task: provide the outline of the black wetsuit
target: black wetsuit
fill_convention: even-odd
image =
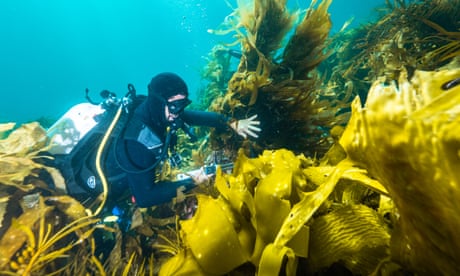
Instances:
[[[128,169],[123,180],[117,182],[118,184],[110,186],[111,194],[115,196],[122,193],[128,186],[138,206],[143,207],[147,207],[167,202],[176,196],[176,189],[182,186],[188,189],[194,186],[193,181],[189,179],[171,182],[161,181],[156,181],[156,168],[146,171],[138,172],[150,167],[158,161],[165,149],[164,145],[167,134],[166,129],[169,124],[166,120],[164,113],[165,111],[164,103],[160,101],[156,102],[152,106],[152,100],[148,101],[146,100],[138,106],[127,125],[121,141],[122,145],[117,147],[117,160],[125,170]],[[227,117],[214,112],[194,111],[185,110],[180,117],[184,122],[190,125],[205,126],[211,127],[223,130],[228,128]],[[108,156],[106,167],[108,174],[116,174],[121,170],[113,163],[113,153]]]

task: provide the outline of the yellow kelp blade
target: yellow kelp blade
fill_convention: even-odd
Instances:
[[[286,245],[302,228],[320,206],[329,196],[335,187],[343,172],[344,168],[337,166],[328,177],[326,182],[319,186],[317,190],[313,192],[305,193],[301,201],[295,204],[288,216],[286,218],[272,245],[265,248],[260,261],[259,271],[267,272],[271,271],[270,275],[278,275],[280,271],[274,271],[264,266],[271,266],[280,267],[285,255],[288,259],[288,263],[295,266],[295,254],[284,255],[287,253]],[[295,271],[295,268],[289,267],[288,275],[294,275]],[[308,243],[304,245],[308,249]]]
[[[23,229],[24,227],[29,229],[33,229],[38,220],[44,216],[52,210],[52,207],[47,207],[43,208],[37,208],[29,209],[18,218],[15,224],[19,227],[10,226],[3,236],[0,241],[0,269],[5,269],[11,259],[18,250],[23,246],[25,242],[31,239]]]
[[[67,216],[73,220],[75,220],[80,219],[89,215],[89,210],[88,210],[78,201],[75,198],[65,195],[61,196],[53,196],[47,197],[45,198],[47,203],[50,204],[54,205],[62,212]]]
[[[345,172],[342,176],[343,179],[348,179],[356,182],[370,189],[386,196],[389,196],[388,192],[384,186],[378,181],[374,179],[373,179],[366,175],[366,170],[356,168],[356,170],[350,170]]]
[[[23,157],[27,155],[28,153],[33,152],[42,148],[46,145],[48,139],[46,135],[46,132],[38,123],[34,122],[33,123],[25,124],[19,128],[10,133],[8,137],[0,141],[0,155],[5,154],[11,155],[12,154]]]
[[[241,245],[238,234],[235,230],[238,221],[231,210],[222,198],[218,199],[203,195],[197,195],[199,208],[193,218],[189,220],[181,222],[186,244],[189,246],[201,268],[208,273],[213,274],[221,275],[229,272],[233,269],[249,260],[249,255]]]
[[[264,241],[268,243],[273,241],[287,215],[288,215],[291,209],[291,204],[289,199],[291,194],[292,171],[283,169],[274,169],[269,175],[261,180],[258,185],[254,195],[255,209],[257,216],[256,223],[257,233]]]
[[[335,263],[339,262],[355,275],[370,275],[378,265],[380,261],[389,257],[389,251],[390,235],[382,219],[376,211],[366,206],[359,204],[354,205],[344,205],[338,209],[315,219],[310,226],[312,240],[310,240],[309,249],[311,253],[308,258],[308,271],[313,274],[324,269],[328,268]]]
[[[253,263],[257,264],[267,244],[272,243],[282,224],[291,209],[290,197],[291,195],[292,171],[288,169],[280,167],[274,169],[264,178],[260,181],[255,191],[254,199],[255,209],[255,222],[254,227],[256,228],[257,234],[253,255],[251,258]]]
[[[404,71],[396,84],[387,85],[379,81],[373,83],[364,108],[357,97],[352,105],[352,116],[340,140],[341,144],[347,153],[348,158],[368,171],[370,176],[379,181],[385,188],[393,201],[398,213],[395,233],[401,233],[391,237],[391,258],[417,274],[442,274],[449,275],[456,274],[460,269],[460,239],[458,233],[460,226],[460,154],[460,86],[454,83],[460,76],[460,69],[450,69],[431,72],[415,71],[410,79]]]
[[[304,193],[304,196],[301,201],[294,205],[289,215],[284,222],[274,242],[277,245],[285,245],[301,228],[311,217],[320,206],[329,196],[347,167],[343,168],[339,164],[332,172],[325,183],[320,186],[313,192]]]
[[[14,128],[15,124],[16,123],[3,123],[5,124],[0,124],[0,139],[4,139],[2,138],[6,135],[4,134]]]
[[[268,276],[272,275],[275,276],[280,275],[281,270],[283,263],[283,261],[287,256],[286,271],[285,275],[295,275],[297,264],[297,260],[295,254],[291,248],[283,246],[278,248],[275,244],[269,244],[265,249],[261,258],[258,275],[264,275]]]
[[[221,196],[229,202],[235,210],[241,210],[244,204],[251,210],[251,214],[253,214],[254,205],[252,195],[248,184],[254,182],[257,176],[255,174],[259,169],[250,162],[248,158],[243,155],[238,157],[236,164],[238,166],[236,171],[231,175],[227,175],[223,173],[220,167],[217,168],[216,175],[216,179],[214,184]],[[243,163],[242,159],[248,160]]]
[[[176,255],[163,264],[160,269],[159,276],[166,276],[175,275],[179,276],[196,275],[209,275],[209,273],[205,273],[195,259],[193,254],[189,248],[187,248],[182,250]]]
[[[7,156],[0,156],[0,183],[4,185],[13,186],[19,189],[24,191],[28,191],[34,188],[35,186],[31,184],[24,184],[24,180],[27,176],[31,175],[35,175],[34,169],[38,169],[44,167],[28,158],[23,157]]]

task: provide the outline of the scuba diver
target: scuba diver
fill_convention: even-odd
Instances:
[[[163,162],[169,158],[169,152],[173,153],[177,138],[177,130],[181,129],[190,136],[194,136],[189,126],[205,126],[222,130],[231,129],[244,138],[251,137],[257,138],[260,130],[256,114],[249,118],[240,120],[232,120],[221,114],[213,112],[185,110],[190,103],[187,85],[182,78],[173,73],[165,72],[154,76],[148,86],[148,96],[135,96],[133,107],[129,115],[121,116],[117,124],[110,124],[112,120],[104,120],[100,118],[106,116],[112,118],[114,112],[106,112],[93,116],[98,123],[73,147],[71,151],[64,154],[54,154],[56,165],[61,171],[66,181],[67,193],[82,202],[96,198],[105,190],[103,180],[97,172],[97,165],[94,160],[101,159],[103,173],[109,185],[107,199],[113,202],[130,195],[138,207],[148,207],[168,202],[175,198],[178,192],[190,190],[199,182],[206,178],[206,173],[174,181],[161,181],[157,179]],[[96,150],[102,138],[110,127],[112,131],[103,154]]]

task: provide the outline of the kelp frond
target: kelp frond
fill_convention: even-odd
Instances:
[[[159,238],[157,242],[154,246],[155,248],[159,249],[160,252],[169,254],[172,256],[179,254],[182,250],[184,248],[183,243],[180,236],[179,229],[179,225],[177,224],[179,221],[177,217],[176,220],[176,228],[174,229],[170,227],[167,227],[163,232],[158,235]]]
[[[308,10],[302,22],[297,26],[294,34],[290,39],[283,53],[283,60],[281,65],[292,70],[294,73],[294,79],[304,79],[308,78],[308,73],[319,65],[322,61],[326,59],[328,55],[325,51],[326,45],[325,43],[332,25],[328,11],[330,5],[332,0],[321,1],[316,10],[313,8],[317,1],[312,1],[311,7]]]
[[[438,39],[445,42],[445,44],[427,53],[421,60],[439,60],[443,62],[450,60],[453,58],[460,56],[460,31],[455,32],[453,31],[449,31],[444,28],[438,24],[425,18],[421,18],[421,21],[432,28],[439,32],[438,34],[428,38],[425,38],[425,40],[432,39]]]
[[[456,232],[460,225],[460,175],[458,169],[460,162],[458,154],[460,149],[460,122],[459,117],[460,85],[444,85],[460,79],[460,71],[458,67],[450,70],[443,69],[436,72],[416,71],[410,80],[405,72],[400,77],[397,84],[385,85],[382,80],[375,82],[371,88],[365,106],[361,105],[359,98],[355,98],[351,119],[340,141],[347,153],[349,159],[363,167],[388,190],[389,196],[393,198],[400,217],[395,223],[396,230],[399,234],[391,238],[392,258],[410,270],[420,274],[455,274],[460,268],[460,239]]]
[[[39,271],[50,263],[56,259],[70,257],[65,254],[77,245],[80,244],[89,237],[90,237],[95,229],[93,228],[88,229],[81,233],[79,239],[71,242],[66,246],[56,249],[52,249],[56,243],[72,234],[73,234],[82,230],[88,226],[94,225],[99,219],[93,219],[83,218],[83,219],[74,221],[54,234],[55,235],[51,235],[52,228],[50,224],[47,225],[47,229],[45,235],[41,237],[43,239],[38,244],[28,264],[24,269],[25,274],[35,271]],[[43,233],[42,229],[39,233]]]
[[[334,97],[323,97],[326,93],[321,92],[321,80],[315,72],[316,68],[328,55],[325,51],[328,36],[331,26],[328,10],[332,0],[314,1],[306,13],[304,19],[296,26],[292,25],[298,17],[298,12],[289,13],[285,6],[285,1],[260,0],[251,5],[246,1],[239,1],[240,24],[245,30],[238,30],[240,37],[242,53],[238,69],[229,81],[227,93],[214,101],[213,107],[218,111],[236,118],[245,117],[252,113],[257,113],[260,119],[270,121],[257,141],[258,145],[248,144],[257,149],[286,147],[298,152],[323,154],[329,145],[323,130],[345,121],[347,117],[338,115],[348,98],[334,93]],[[232,141],[233,137],[221,137],[227,149],[235,153],[239,146]],[[294,28],[296,32],[291,37],[287,37],[288,32]],[[287,45],[282,44],[287,40]]]
[[[371,84],[379,78],[384,77],[386,82],[390,83],[398,80],[402,71],[407,71],[410,77],[415,70],[432,71],[444,66],[460,55],[459,37],[460,23],[457,18],[460,13],[460,0],[437,0],[433,1],[389,1],[386,9],[381,13],[376,21],[363,24],[357,28],[337,34],[333,37],[331,44],[332,55],[320,69],[325,74],[330,74],[328,82],[338,84],[340,88],[346,83],[353,83],[354,89],[353,95],[360,95],[361,99],[365,100]]]
[[[2,185],[16,188],[26,192],[32,190],[35,186],[34,182],[41,170],[47,171],[53,179],[55,184],[60,191],[65,191],[64,181],[60,173],[54,168],[49,167],[37,162],[36,159],[42,158],[39,154],[47,149],[45,145],[47,144],[48,140],[46,132],[37,122],[25,124],[18,128],[13,130],[13,124],[3,125],[3,129],[12,131],[9,135],[0,141],[0,189]],[[29,182],[23,181],[29,177]]]
[[[0,141],[0,155],[7,156],[13,155],[19,157],[28,157],[29,154],[35,152],[40,149],[44,147],[48,141],[45,131],[38,123],[35,122],[31,123],[25,124],[18,128],[8,135],[8,137]]]
[[[181,248],[179,244],[178,243],[171,240],[166,236],[162,234],[159,234],[160,241],[161,240],[165,242],[165,244],[156,244],[155,247],[156,248],[160,250],[160,252],[167,253],[171,255],[172,256],[177,255],[180,251]]]
[[[218,170],[215,184],[221,195],[216,198],[198,194],[198,211],[192,219],[181,222],[181,232],[185,249],[170,259],[166,265],[161,268],[160,275],[197,273],[221,275],[236,271],[238,267],[245,263],[254,265],[256,273],[262,275],[280,274],[295,275],[298,256],[310,258],[309,249],[321,251],[319,259],[311,259],[311,274],[331,265],[343,257],[347,268],[353,273],[370,274],[388,254],[390,236],[380,215],[374,210],[359,203],[339,205],[338,209],[321,219],[312,216],[324,205],[330,205],[330,196],[345,176],[352,181],[367,183],[370,179],[363,174],[355,178],[355,174],[364,171],[346,160],[335,166],[313,166],[314,161],[301,155],[296,156],[292,152],[282,149],[274,151],[266,151],[257,158],[248,158],[240,151],[232,175],[227,175]],[[318,243],[311,247],[311,240],[321,236]],[[330,229],[329,235],[323,235],[324,228]],[[368,246],[368,240],[372,240],[372,246]]]
[[[5,234],[5,236],[0,242],[0,248],[2,248],[2,255],[0,267],[5,268],[6,262],[11,262],[11,268],[15,267],[15,270],[20,273],[27,274],[34,272],[42,272],[58,259],[69,257],[68,253],[76,246],[80,244],[91,236],[95,228],[94,227],[88,228],[100,220],[94,218],[86,217],[73,221],[55,232],[52,225],[46,222],[46,214],[50,212],[52,208],[44,204],[43,199],[39,196],[37,211],[31,209],[26,211],[18,220],[14,220],[12,225]],[[17,252],[21,248],[23,248],[19,255],[26,256],[13,260],[13,254]],[[35,222],[38,220],[39,226],[35,233]],[[7,240],[11,237],[16,237],[16,240]],[[65,246],[57,245],[62,242],[66,244]],[[72,236],[78,234],[78,238]]]
[[[311,238],[310,249],[312,253],[308,259],[308,269],[312,274],[339,262],[352,271],[357,275],[368,275],[376,269],[376,264],[378,264],[388,256],[387,250],[389,249],[390,237],[382,218],[372,209],[366,206],[357,204],[347,204],[330,213],[315,219],[311,225]]]
[[[286,0],[255,0],[255,14],[257,19],[255,28],[256,32],[255,46],[264,56],[268,57],[273,56],[274,52],[281,48],[283,39],[284,39],[288,31],[292,28],[293,24],[297,19],[297,14],[288,12],[286,5]]]

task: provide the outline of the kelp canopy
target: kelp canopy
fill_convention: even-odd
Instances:
[[[143,210],[129,203],[125,207],[125,221],[106,214],[96,217],[88,211],[101,201],[83,204],[65,194],[65,183],[59,172],[39,161],[49,142],[44,129],[37,122],[14,129],[14,124],[0,124],[0,272],[6,274],[40,275],[53,273],[67,275],[98,274],[149,275],[291,275],[347,273],[363,275],[374,274],[391,275],[396,274],[453,275],[460,270],[460,241],[457,234],[460,224],[460,119],[459,1],[389,1],[378,21],[329,36],[330,24],[327,9],[331,1],[312,2],[311,8],[302,15],[287,10],[284,1],[239,1],[238,6],[216,33],[233,33],[241,52],[228,49],[234,44],[216,45],[202,74],[210,81],[199,106],[241,118],[258,113],[264,129],[259,139],[252,141],[243,140],[225,133],[213,133],[210,147],[206,136],[200,142],[197,156],[216,148],[223,149],[235,161],[232,173],[218,171],[211,185],[199,187],[183,202]],[[180,152],[189,153],[194,144],[182,144]],[[171,211],[169,218],[159,217],[163,210]],[[183,216],[196,207],[192,217]],[[236,57],[236,72],[231,68]],[[55,190],[45,181],[54,182]]]
[[[450,1],[440,0],[432,1],[387,1],[387,5],[381,9],[380,19],[376,23],[364,24],[357,28],[350,30],[346,30],[337,34],[332,38],[330,48],[332,53],[331,57],[324,62],[320,68],[328,77],[330,83],[334,83],[339,89],[345,85],[352,86],[354,94],[359,94],[364,102],[372,83],[381,77],[385,77],[384,81],[389,83],[397,80],[402,71],[409,72],[409,79],[415,70],[433,71],[450,62],[456,57],[460,56],[460,24],[459,20],[460,8],[460,0],[454,0]]]
[[[234,32],[236,40],[241,46],[241,57],[237,70],[230,78],[223,97],[215,99],[209,109],[240,118],[256,113],[262,122],[262,132],[258,140],[243,146],[255,154],[264,149],[273,149],[285,147],[298,153],[315,154],[322,155],[330,147],[330,143],[323,134],[334,125],[345,123],[347,116],[339,114],[345,106],[348,96],[327,97],[325,91],[320,89],[321,80],[315,69],[329,54],[326,50],[326,42],[331,26],[329,15],[327,11],[331,1],[314,2],[300,20],[298,12],[288,12],[284,1],[258,0],[253,2],[249,1],[238,1],[238,7],[217,33]],[[221,136],[221,146],[234,151],[243,144],[236,136],[231,139]],[[210,66],[208,70],[213,70],[215,66]]]
[[[460,53],[458,16],[460,1],[441,1],[388,1],[386,6],[381,8],[381,15],[376,23],[364,24],[352,30],[345,29],[329,38],[331,23],[327,11],[330,1],[312,1],[311,7],[302,18],[299,11],[288,12],[283,1],[238,1],[238,6],[215,34],[235,33],[236,41],[227,45],[240,44],[241,55],[237,71],[229,78],[229,55],[222,54],[224,46],[217,47],[211,54],[210,63],[203,74],[209,81],[214,93],[209,94],[208,102],[213,99],[210,109],[240,118],[256,113],[263,123],[263,131],[260,138],[245,147],[256,153],[263,149],[289,148],[295,152],[321,156],[331,145],[332,140],[326,134],[336,125],[344,125],[348,118],[349,104],[353,95],[360,95],[364,101],[371,84],[383,75],[386,82],[397,80],[401,71],[406,69],[410,77],[415,70],[433,70],[448,63]],[[214,141],[222,140],[220,146],[235,150],[242,145],[241,141],[221,136]],[[215,78],[210,74],[216,67],[224,71],[228,85],[215,85]]]

